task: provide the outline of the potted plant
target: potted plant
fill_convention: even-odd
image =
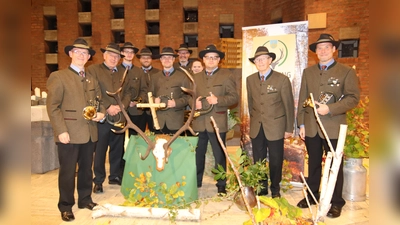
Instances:
[[[347,122],[348,126],[344,150],[344,166],[343,171],[344,175],[343,196],[346,200],[355,201],[364,201],[366,198],[366,189],[367,171],[363,164],[363,158],[369,157],[369,125],[364,116],[369,104],[369,98],[367,97],[360,101],[357,107],[347,112]]]

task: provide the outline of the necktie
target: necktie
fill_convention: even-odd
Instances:
[[[117,70],[114,69],[110,69],[110,72],[113,73]]]
[[[207,75],[207,76],[211,76],[212,74],[212,72],[210,72],[206,71]]]
[[[265,81],[265,76],[263,75],[261,75],[261,81]]]
[[[143,69],[144,73],[148,73],[149,69]]]
[[[169,71],[166,71],[165,74],[166,77],[169,77],[170,73]]]
[[[326,65],[322,65],[321,68],[321,70],[326,70],[327,66]]]
[[[85,72],[84,71],[80,71],[79,74],[79,76],[84,77],[85,77]]]

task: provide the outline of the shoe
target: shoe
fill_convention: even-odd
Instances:
[[[305,198],[302,199],[302,200],[298,202],[297,206],[300,208],[308,208],[308,206],[307,202]],[[315,201],[311,198],[308,198],[309,200],[310,205],[316,205]]]
[[[102,184],[95,184],[93,189],[93,193],[103,193],[103,188]]]
[[[281,196],[281,194],[279,193],[274,193],[276,194],[272,194],[272,198],[280,198]]]
[[[227,191],[226,193],[226,187],[224,186],[218,186],[217,188],[218,192],[218,196],[222,196],[226,195]]]
[[[121,185],[122,181],[120,177],[115,177],[114,179],[110,179],[108,183],[111,184]]]
[[[65,212],[61,212],[61,219],[64,221],[71,221],[75,219],[74,214],[73,215],[72,211],[63,211]]]
[[[94,210],[92,209],[99,204],[92,202],[84,206],[79,206],[77,207],[81,209],[86,208],[90,210]]]
[[[267,196],[268,194],[268,189],[264,188],[256,195],[261,196]]]
[[[336,218],[340,216],[341,215],[342,207],[334,205],[333,204],[327,214],[328,217],[332,218]]]

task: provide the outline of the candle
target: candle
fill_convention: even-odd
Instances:
[[[47,98],[47,93],[44,91],[42,91],[42,96],[41,94],[42,98]]]
[[[35,90],[35,96],[40,97],[40,88],[36,87]]]

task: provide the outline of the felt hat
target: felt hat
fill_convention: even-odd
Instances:
[[[95,50],[91,49],[86,40],[85,40],[81,38],[77,38],[72,45],[69,45],[64,48],[64,52],[68,55],[69,55],[69,51],[70,51],[74,48],[88,49],[90,55],[93,56],[96,54]]]
[[[274,61],[276,57],[276,54],[271,52],[269,52],[268,48],[264,46],[260,46],[256,49],[256,53],[255,51],[254,57],[248,59],[254,64],[254,60],[259,56],[263,55],[267,55],[271,57],[272,59],[272,61]]]
[[[122,51],[126,48],[129,48],[133,49],[135,54],[140,50],[134,46],[131,42],[125,42],[121,48],[121,52]]]
[[[136,57],[140,59],[142,55],[143,56],[149,56],[153,59],[156,57],[154,56],[149,48],[142,48],[139,53],[136,54]]]
[[[122,57],[124,57],[121,53],[121,51],[119,45],[118,45],[115,43],[111,43],[113,42],[109,43],[106,47],[107,48],[100,48],[100,49],[103,53],[107,51],[112,52],[118,54]]]
[[[167,56],[171,56],[176,57],[179,56],[173,52],[175,51],[170,47],[164,47],[161,52],[157,57],[158,58],[160,58],[165,55]]]
[[[219,55],[220,59],[223,59],[225,55],[225,53],[218,50],[217,50],[216,46],[211,44],[212,45],[209,45],[203,50],[199,52],[199,58],[203,58],[207,53],[217,53]]]
[[[334,45],[337,50],[340,44],[340,41],[336,41],[333,37],[332,35],[328,34],[321,34],[319,38],[316,42],[309,45],[309,49],[314,52],[316,51],[316,48],[317,44],[327,42],[332,43],[333,47]]]
[[[177,52],[184,50],[188,51],[191,55],[193,51],[187,48],[189,47],[185,44],[181,44],[178,49],[174,50]]]

